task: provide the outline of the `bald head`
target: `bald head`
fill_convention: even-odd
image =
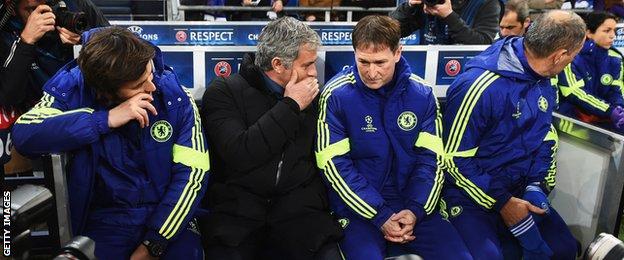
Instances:
[[[582,19],[576,13],[560,10],[553,10],[542,15],[535,21],[531,25],[526,33],[524,42],[527,49],[531,52],[538,58],[545,58],[559,50],[563,49],[571,52],[580,49],[584,41],[586,26]]]

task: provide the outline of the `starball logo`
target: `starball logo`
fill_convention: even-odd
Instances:
[[[141,38],[148,41],[156,41],[159,39],[158,34],[154,33],[153,34],[149,34],[143,33],[143,28],[139,26],[128,26],[127,29]]]

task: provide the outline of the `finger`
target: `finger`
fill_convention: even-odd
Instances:
[[[72,35],[68,32],[69,31],[61,27],[57,26],[55,26],[55,27],[59,34],[60,35],[64,36],[69,39],[72,38],[73,35]]]
[[[423,12],[426,14],[431,14],[430,11],[430,9],[426,6],[428,5],[423,5]]]
[[[144,123],[144,118],[139,111],[134,111],[133,116],[134,119],[138,121],[141,128],[144,128],[145,122]]]
[[[314,95],[313,93],[312,98],[314,98],[320,93],[320,89],[318,88],[317,87],[314,91]]]
[[[392,242],[399,243],[403,242],[403,238],[401,237],[397,237],[387,236],[388,235],[384,236],[385,239]]]
[[[298,78],[298,74],[296,70],[292,70],[291,77],[288,83],[287,82],[287,86],[292,85],[296,83]]]
[[[406,225],[411,225],[416,224],[413,222],[415,222],[412,218],[408,218],[407,217],[399,219],[399,223]]]
[[[319,84],[318,85],[318,80],[317,78],[313,78],[312,85],[313,87],[318,88]]]
[[[540,214],[540,215],[545,213],[546,211],[543,209],[533,205],[529,203],[527,206],[528,206],[528,210],[534,213],[539,214]]]
[[[54,31],[54,26],[53,24],[51,25],[46,25],[41,27],[41,31],[45,32]]]
[[[150,102],[154,100],[153,99],[152,95],[151,95],[147,93],[141,93],[136,95],[132,98],[134,98],[138,100],[146,100]]]
[[[404,236],[404,238],[405,242],[409,242],[415,240],[415,236],[411,235],[409,236]]]
[[[80,35],[73,32],[63,27],[58,27],[57,25],[58,29],[57,27],[58,30],[63,32],[67,35],[72,37],[73,38],[80,37]]]
[[[41,21],[40,25],[55,25],[56,22],[55,22],[54,18],[46,18],[42,20]]]
[[[53,12],[45,12],[47,13],[43,13],[39,15],[39,19],[56,19],[56,17]]]
[[[402,214],[401,216],[400,213],[398,214],[394,214],[391,218],[390,220],[395,221],[397,221],[401,219],[402,218]]]
[[[38,6],[36,7],[38,8],[35,8],[34,12],[43,13],[47,12],[51,12],[52,10],[50,6],[43,4]]]
[[[149,110],[153,115],[157,115],[157,111],[155,107],[150,103],[146,101],[144,101],[142,105],[142,108]]]
[[[140,109],[139,112],[143,118],[144,122],[143,128],[144,127],[150,126],[149,125],[149,116],[146,110],[144,109]]]
[[[402,236],[408,235],[412,235],[409,233],[413,232],[413,226],[409,225],[406,225],[399,231]]]

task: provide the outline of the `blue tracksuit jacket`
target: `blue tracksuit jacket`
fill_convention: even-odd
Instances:
[[[393,81],[387,86],[395,86],[391,89],[370,90],[360,79],[356,67],[347,68],[332,78],[326,85],[320,97],[320,113],[318,121],[317,152],[317,165],[322,169],[327,183],[333,190],[330,194],[330,204],[340,214],[345,212],[339,209],[349,208],[348,212],[353,212],[365,219],[370,220],[379,228],[394,213],[381,191],[387,182],[394,181],[405,207],[413,212],[419,220],[434,210],[438,201],[443,181],[443,174],[440,168],[442,151],[441,132],[441,117],[438,111],[437,102],[430,87],[424,85],[419,77],[412,74],[404,58],[397,63]]]
[[[64,152],[69,154],[68,180],[69,200],[74,234],[82,234],[92,217],[114,226],[145,225],[145,239],[171,240],[185,228],[194,215],[207,184],[209,165],[207,146],[202,133],[199,113],[190,94],[183,89],[171,69],[163,64],[161,51],[156,47],[157,52],[154,61],[154,82],[157,89],[153,94],[153,103],[159,114],[155,116],[148,112],[150,126],[142,129],[135,120],[114,130],[108,127],[108,109],[96,103],[94,91],[84,84],[83,77],[75,61],[64,66],[44,87],[44,96],[34,108],[20,117],[13,128],[14,145],[20,152],[30,155]],[[87,40],[91,34],[85,33],[82,38]]]
[[[623,77],[622,56],[615,48],[605,49],[599,46],[591,39],[587,39],[581,51],[575,58],[572,63],[565,68],[563,72],[558,75],[558,84],[560,96],[560,103],[559,112],[571,116],[575,116],[575,108],[579,109],[583,112],[603,118],[609,118],[611,110],[617,106],[624,106],[623,89]]]
[[[555,175],[556,167],[554,155],[557,149],[557,133],[551,125],[553,109],[556,105],[556,91],[549,79],[536,74],[529,66],[523,50],[523,38],[507,38],[498,41],[468,63],[465,72],[459,75],[447,91],[447,107],[443,118],[444,132],[445,156],[444,164],[447,172],[453,179],[449,192],[462,192],[483,208],[499,210],[511,196],[520,197],[528,183],[538,182],[543,183],[547,193],[555,184]]]

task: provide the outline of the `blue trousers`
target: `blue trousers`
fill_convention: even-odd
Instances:
[[[129,259],[132,254],[141,243],[145,234],[145,225],[121,225],[118,223],[124,221],[102,221],[94,220],[89,222],[83,235],[87,236],[95,241],[95,255],[100,260],[118,260]],[[196,228],[192,228],[187,225],[176,238],[168,243],[167,248],[164,254],[160,259],[165,260],[173,259],[177,260],[181,259],[188,260],[204,260],[204,255],[200,235]]]
[[[522,259],[522,250],[518,242],[503,222],[498,212],[488,211],[484,210],[474,203],[468,198],[462,195],[454,196],[446,194],[445,198],[447,202],[449,214],[449,219],[463,239],[474,259],[485,259],[489,260],[504,259]],[[576,259],[576,255],[578,248],[576,239],[572,235],[565,222],[555,210],[551,207],[549,215],[542,216],[540,222],[536,221],[541,235],[543,239],[554,253],[552,259],[562,259],[571,260]]]
[[[403,253],[416,254],[426,259],[451,259],[455,260],[468,259],[472,259],[468,251],[461,238],[450,222],[442,217],[438,211],[435,212],[421,220],[418,220],[413,233],[416,239],[408,243],[404,244],[393,243],[384,239],[383,234],[374,224],[358,216],[352,215],[339,217],[345,217],[349,219],[348,225],[344,228],[344,237],[340,244],[341,250],[347,259],[369,259],[374,260],[386,258],[387,247],[390,246],[394,248],[401,247]]]

